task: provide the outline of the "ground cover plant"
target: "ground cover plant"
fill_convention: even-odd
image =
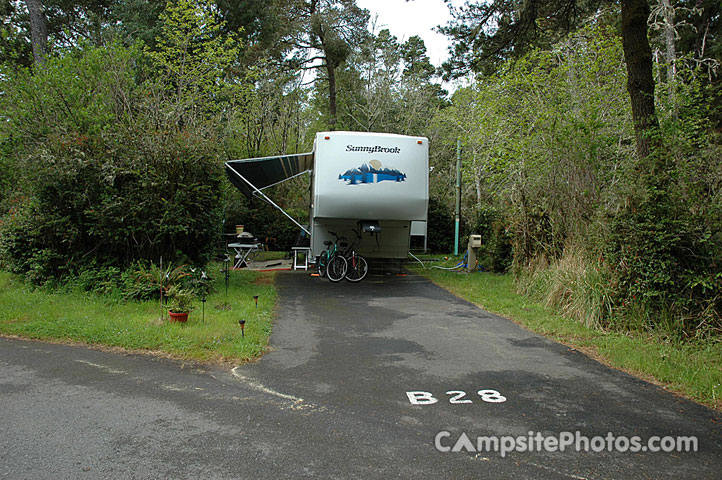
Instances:
[[[123,299],[120,293],[103,295],[78,289],[39,288],[28,284],[20,276],[0,271],[0,334],[40,340],[78,342],[99,347],[118,347],[129,350],[166,354],[179,359],[214,362],[236,362],[252,360],[263,354],[267,349],[276,299],[272,273],[260,273],[231,270],[227,298],[223,275],[217,266],[216,281],[204,307],[199,296],[195,298],[194,309],[187,323],[172,323],[167,318],[166,307],[161,308],[157,299],[139,301]],[[239,324],[241,319],[246,320],[244,337]],[[253,296],[258,296],[258,307]]]

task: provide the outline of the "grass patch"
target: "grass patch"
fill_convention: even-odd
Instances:
[[[34,288],[25,284],[21,278],[5,272],[0,272],[0,333],[34,339],[75,342],[134,350],[163,352],[176,358],[217,363],[236,361],[249,361],[261,355],[267,350],[276,298],[272,274],[248,271],[231,271],[227,300],[222,272],[217,274],[216,289],[206,300],[204,321],[200,299],[195,302],[195,308],[186,324],[171,323],[161,319],[161,310],[158,301],[138,302],[122,302],[111,296],[105,297],[90,293]],[[245,337],[242,337],[238,320],[245,318]],[[259,296],[258,308],[255,307],[254,294]]]
[[[409,263],[411,270],[428,278],[434,283],[490,312],[506,317],[528,329],[580,350],[609,365],[662,385],[668,389],[718,410],[722,410],[722,341],[677,342],[664,337],[646,333],[620,333],[601,330],[563,316],[553,309],[518,293],[512,275],[500,275],[483,272],[469,274],[430,268],[423,269],[419,264]],[[426,264],[446,267],[455,265],[458,261],[451,258],[447,261],[441,261]]]

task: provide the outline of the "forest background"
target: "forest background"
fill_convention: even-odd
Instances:
[[[722,5],[716,0],[531,1],[487,0],[452,8],[452,21],[440,29],[453,43],[451,58],[440,70],[433,67],[419,36],[400,42],[351,0],[177,0],[166,3],[135,0],[6,0],[0,1],[0,258],[1,267],[40,285],[83,278],[89,288],[121,280],[160,258],[202,266],[215,255],[221,233],[238,223],[273,240],[279,250],[291,246],[297,229],[264,203],[247,201],[222,177],[224,160],[311,151],[314,133],[327,130],[373,131],[427,136],[430,140],[429,248],[440,253],[452,251],[456,142],[463,144],[462,232],[482,234],[481,267],[494,272],[513,272],[520,291],[540,297],[583,323],[600,328],[657,330],[681,340],[722,337],[722,79]],[[274,189],[273,198],[296,217],[308,221],[308,180],[302,177]],[[452,95],[441,87],[441,78],[464,80]]]

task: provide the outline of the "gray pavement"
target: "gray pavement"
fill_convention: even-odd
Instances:
[[[722,467],[722,415],[668,393],[655,386],[603,366],[581,354],[547,340],[454,297],[417,276],[376,275],[358,284],[333,284],[300,271],[278,274],[280,305],[271,341],[273,350],[258,362],[228,371],[141,356],[112,354],[80,348],[14,340],[0,340],[0,478],[556,478],[719,478]],[[575,452],[571,446],[563,452],[515,451],[504,456],[492,451],[473,451],[461,439],[464,432],[475,446],[477,436],[528,437],[531,432],[549,437],[573,431],[593,440],[594,436],[639,436],[645,447],[652,436],[696,436],[698,452]],[[467,446],[459,452],[440,452],[434,447],[438,432],[441,447]]]

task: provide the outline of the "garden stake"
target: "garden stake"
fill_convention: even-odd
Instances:
[[[202,300],[202,320],[204,324],[204,314],[206,298],[206,283],[207,277],[205,271],[202,271],[201,279],[200,281],[202,285],[203,288],[201,302]]]
[[[160,273],[159,284],[160,302],[159,304],[161,316],[161,321],[165,321],[165,316],[163,308],[163,288],[162,265],[162,256],[160,256],[160,266],[159,264]]]
[[[228,298],[227,300],[228,295],[229,279],[229,263],[230,259],[227,254],[224,260],[225,266],[225,295],[226,297],[225,300],[227,304]]]

